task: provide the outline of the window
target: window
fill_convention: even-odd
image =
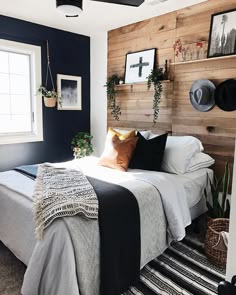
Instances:
[[[42,123],[42,102],[40,96],[36,96],[37,88],[41,83],[41,48],[37,46],[0,39],[0,44],[0,144],[27,142],[43,140]]]

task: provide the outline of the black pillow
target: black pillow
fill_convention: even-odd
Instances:
[[[129,165],[129,168],[135,169],[139,169],[155,171],[160,171],[161,169],[161,165],[163,157],[166,144],[167,136],[169,134],[165,134],[161,135],[149,140],[147,140],[138,132],[137,137],[138,135],[138,139],[135,151]]]

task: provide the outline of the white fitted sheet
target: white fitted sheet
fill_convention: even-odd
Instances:
[[[196,171],[183,174],[184,175],[175,175],[184,186],[187,195],[188,203],[189,208],[192,208],[199,203],[202,198],[205,198],[204,193],[204,188],[207,188],[207,173],[212,180],[213,175],[213,171],[207,168],[203,168]]]

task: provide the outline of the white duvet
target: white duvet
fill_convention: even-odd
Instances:
[[[74,295],[99,295],[99,254],[100,250],[98,221],[84,219],[80,216],[62,218],[55,220],[51,226],[45,231],[45,235],[42,241],[35,241],[32,211],[32,197],[34,186],[34,181],[14,171],[0,173],[0,239],[12,250],[14,254],[28,266],[25,276],[22,291],[24,295],[63,295],[67,294]],[[181,240],[185,235],[185,227],[191,223],[191,219],[185,190],[183,186],[174,175],[164,173],[139,170],[131,170],[126,173],[95,165],[97,158],[91,157],[55,165],[76,169],[78,165],[86,175],[121,185],[133,192],[139,204],[141,224],[141,267],[162,253],[168,246],[168,242],[172,240]]]

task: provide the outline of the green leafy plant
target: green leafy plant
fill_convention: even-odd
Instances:
[[[154,88],[154,92],[153,107],[154,112],[153,116],[153,120],[154,126],[157,121],[159,113],[159,104],[161,100],[161,96],[163,89],[162,85],[161,80],[163,80],[163,68],[155,68],[157,69],[153,69],[150,74],[147,78],[148,79],[147,84],[147,89],[149,90],[153,83]]]
[[[76,159],[91,155],[93,151],[93,147],[91,141],[93,137],[89,133],[85,132],[78,132],[74,137],[71,142],[71,147],[74,152],[74,156]]]
[[[44,97],[51,98],[55,98],[58,102],[61,108],[62,104],[61,97],[59,95],[53,88],[53,90],[49,90],[45,87],[41,85],[38,89],[37,91],[37,95],[41,94]]]
[[[121,115],[121,111],[119,105],[117,105],[116,100],[116,95],[115,86],[119,84],[119,81],[120,79],[118,75],[115,74],[108,78],[106,83],[108,100],[108,108],[111,109],[111,114],[116,121],[119,121],[119,116]]]
[[[212,182],[208,174],[208,185],[210,184],[211,195],[212,197],[211,201],[209,202],[207,198],[207,190],[205,187],[204,193],[208,210],[208,213],[209,217],[214,218],[229,218],[230,209],[230,205],[229,201],[227,197],[229,191],[230,175],[230,170],[228,162],[227,162],[225,166],[224,175],[218,178],[214,175],[214,179]]]

